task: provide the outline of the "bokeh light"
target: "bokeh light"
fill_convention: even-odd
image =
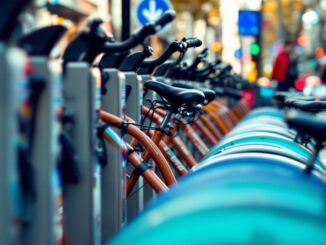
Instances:
[[[302,20],[304,24],[309,25],[314,25],[318,24],[319,20],[319,17],[317,13],[315,13],[317,12],[311,9],[308,9],[302,16]]]
[[[309,43],[309,38],[305,36],[299,36],[297,40],[298,44],[301,46],[307,46]]]
[[[315,76],[308,76],[306,79],[306,86],[317,86],[321,84],[321,79],[319,77]]]
[[[252,60],[252,56],[249,54],[243,54],[242,58],[242,62],[245,64],[250,63]]]
[[[222,49],[222,44],[219,42],[216,41],[212,43],[211,48],[213,52],[217,53],[221,51]]]
[[[304,79],[299,79],[297,80],[296,80],[295,84],[295,88],[298,90],[302,91],[305,87],[306,83]]]
[[[323,48],[322,47],[318,47],[315,49],[315,53],[316,57],[320,58],[324,56],[325,54],[325,52]]]
[[[266,77],[260,77],[259,79],[258,77],[257,83],[259,86],[264,87],[271,87],[271,83],[272,84],[270,79]]]
[[[237,59],[241,59],[243,55],[243,52],[241,48],[237,49],[235,52],[235,56]]]
[[[260,52],[260,46],[256,43],[255,43],[251,45],[250,48],[250,54],[253,55],[258,55]]]

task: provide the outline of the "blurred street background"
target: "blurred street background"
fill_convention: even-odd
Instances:
[[[232,65],[235,71],[240,73],[251,82],[257,82],[263,86],[270,86],[274,61],[276,56],[282,49],[284,42],[290,38],[294,43],[294,53],[297,58],[298,72],[294,85],[296,89],[301,90],[308,84],[320,84],[325,78],[325,63],[326,27],[325,22],[326,14],[326,0],[205,0],[166,0],[177,13],[177,20],[157,37],[152,38],[151,43],[155,51],[154,56],[160,54],[167,43],[177,38],[181,38],[185,36],[195,36],[204,41],[205,46],[211,49],[212,60],[220,57],[223,61]],[[83,25],[86,19],[91,16],[101,16],[105,21],[105,25],[108,32],[112,32],[117,40],[125,39],[136,29],[141,25],[137,17],[137,8],[143,0],[54,0],[50,1],[40,0],[35,0],[33,7],[23,18],[26,31],[51,23],[69,23],[70,29],[66,39],[67,43]]]

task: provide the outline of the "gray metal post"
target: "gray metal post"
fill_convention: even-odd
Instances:
[[[131,86],[132,88],[126,101],[126,114],[134,120],[138,124],[140,124],[141,118],[141,107],[143,100],[143,88],[141,80],[141,77],[134,72],[125,72],[126,84]],[[144,182],[142,177],[140,177],[134,189],[134,191],[138,190],[137,193],[132,194],[128,199],[127,204],[127,212],[128,220],[130,220],[143,209],[144,204],[144,200],[143,183]],[[128,172],[133,172],[133,167],[128,168]],[[130,142],[130,138],[126,140]]]
[[[122,153],[122,148],[118,149],[109,144],[106,144],[106,150],[109,157],[107,166],[102,169],[101,187],[102,205],[101,216],[102,214],[102,242],[106,241],[114,236],[122,227],[126,222],[126,163]],[[104,72],[107,72],[109,76],[109,80],[107,84],[107,94],[103,96],[102,105],[103,110],[123,118],[125,106],[125,98],[126,94],[125,89],[125,75],[116,69],[104,69]],[[121,131],[115,129],[115,132],[119,135],[121,135]]]
[[[144,188],[144,203],[146,203],[156,197],[156,193],[155,192],[149,185],[145,185]],[[143,99],[143,104],[148,107],[151,107],[151,105],[147,100],[147,99],[154,100],[156,99],[156,95],[155,92],[151,91],[148,91],[145,98],[144,96]],[[154,78],[150,75],[142,75],[142,82],[143,84],[148,81],[153,79]],[[153,165],[153,169],[155,170],[155,165]]]
[[[100,201],[99,168],[96,157],[96,109],[98,98],[96,95],[96,76],[99,76],[99,71],[95,68],[90,68],[87,63],[75,62],[77,63],[68,63],[66,68],[65,75],[64,98],[65,106],[74,111],[75,120],[74,131],[71,136],[75,143],[76,153],[79,157],[79,162],[80,180],[77,184],[65,186],[64,193],[64,220],[65,234],[69,244],[87,245],[92,244],[101,244],[101,231],[100,227],[101,223],[100,211],[101,199]]]
[[[34,179],[36,195],[36,200],[32,207],[32,211],[33,219],[26,229],[26,238],[27,244],[43,245],[44,244],[55,244],[62,232],[62,227],[56,226],[56,222],[60,219],[60,207],[57,206],[61,199],[61,189],[59,185],[58,175],[56,165],[58,157],[59,149],[58,143],[59,131],[58,121],[56,111],[60,105],[56,101],[56,94],[61,86],[59,78],[61,71],[60,65],[54,61],[49,61],[47,57],[31,57],[30,62],[32,66],[32,76],[40,78],[45,81],[45,87],[41,94],[37,110],[36,121],[33,146],[32,151],[31,161],[34,171]]]
[[[18,102],[17,96],[18,94],[16,89],[19,82],[24,78],[23,73],[26,59],[23,53],[19,50],[12,48],[8,48],[0,42],[0,120],[1,124],[0,131],[0,208],[0,244],[13,244],[13,233],[15,233],[14,219],[17,214],[14,209],[15,204],[13,198],[14,192],[13,188],[18,187],[18,182],[16,170],[16,162],[17,122],[17,114],[18,110],[17,106]]]

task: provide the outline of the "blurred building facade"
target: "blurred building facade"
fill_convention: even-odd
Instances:
[[[212,51],[209,58],[213,60],[219,58],[233,66],[235,70],[252,81],[256,81],[259,76],[270,76],[274,57],[280,49],[285,39],[290,38],[297,43],[296,51],[301,58],[321,58],[325,56],[326,31],[326,0],[201,0],[167,0],[177,12],[177,20],[158,37],[154,38],[151,43],[155,50],[154,57],[162,52],[166,43],[187,36],[195,36],[203,40],[204,45]],[[97,16],[101,17],[108,32],[113,32],[116,39],[120,41],[123,24],[123,13],[122,6],[123,2],[130,2],[130,12],[131,32],[140,26],[136,20],[135,8],[142,0],[130,0],[126,1],[116,0],[35,0],[29,13],[23,16],[24,29],[28,30],[49,24],[66,22],[71,27],[67,37],[70,38],[78,31],[89,16]],[[244,10],[260,12],[259,35],[239,35],[239,13]],[[314,69],[310,67],[301,67],[300,70]],[[195,52],[201,51],[199,47]]]

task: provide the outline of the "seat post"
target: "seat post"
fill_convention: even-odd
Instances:
[[[306,165],[306,167],[304,171],[304,173],[308,174],[314,169],[314,165],[319,155],[319,152],[322,150],[323,146],[322,142],[318,141],[317,140],[317,144],[316,142],[315,148],[312,153]]]
[[[161,126],[160,124],[160,129],[163,130],[164,130],[167,125],[171,119],[171,118],[173,114],[173,112],[169,111],[168,111],[166,115],[164,117]]]
[[[164,133],[163,132],[165,128],[169,122],[174,112],[168,111],[169,112],[165,115],[163,120],[159,128],[161,130],[155,132],[151,139],[157,146],[163,138],[164,137]],[[144,161],[148,161],[150,157],[149,152],[145,150],[142,156]]]

